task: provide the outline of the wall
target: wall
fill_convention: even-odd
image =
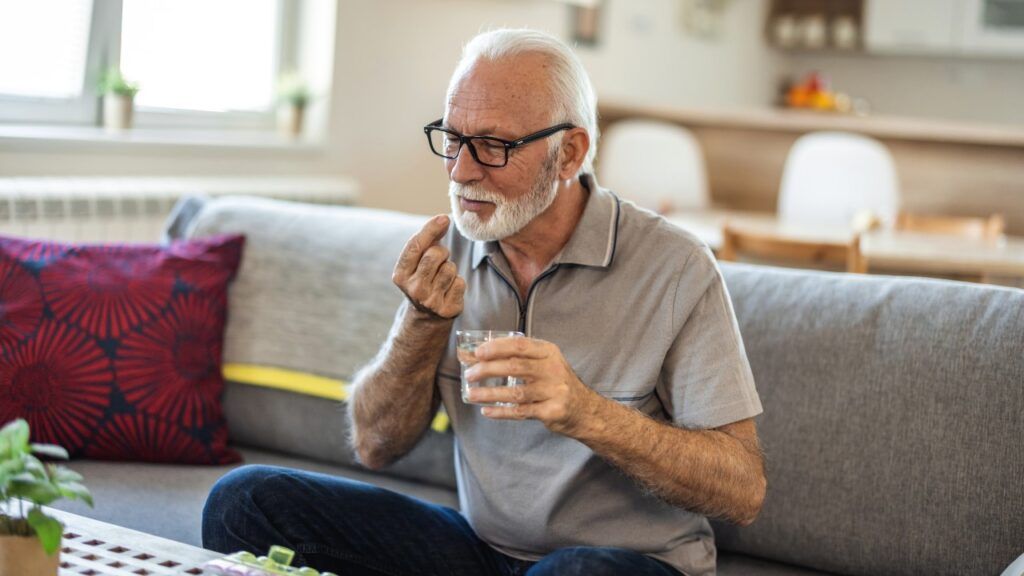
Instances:
[[[447,210],[446,179],[440,162],[428,152],[420,127],[442,114],[444,90],[463,43],[478,31],[497,26],[531,26],[566,37],[569,30],[569,7],[545,0],[340,0],[338,5],[334,84],[327,144],[318,151],[260,151],[96,146],[38,144],[27,146],[0,143],[0,175],[89,174],[348,174],[363,183],[363,205],[425,213]],[[602,24],[602,41],[597,47],[578,50],[593,78],[600,97],[623,102],[680,106],[766,106],[771,100],[779,56],[762,48],[761,31],[766,3],[761,0],[742,0],[728,3],[718,39],[710,42],[683,34],[680,0],[609,0]]]
[[[1024,89],[1024,59],[982,59],[974,58],[798,54],[783,56],[782,65],[787,74],[799,76],[811,70],[821,70],[830,77],[835,89],[866,98],[877,114],[932,117],[1003,124],[1010,123],[1024,125],[1024,107],[1020,104]]]
[[[688,107],[765,107],[773,101],[781,60],[778,54],[765,49],[761,33],[768,3],[760,0],[741,0],[726,3],[718,35],[708,39],[695,36],[684,28],[684,3],[679,0],[614,0],[609,2],[604,24],[604,42],[596,48],[578,50],[591,75],[600,98],[611,101],[654,105]]]

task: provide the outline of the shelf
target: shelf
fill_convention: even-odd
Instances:
[[[685,125],[722,127],[802,133],[811,131],[830,130],[846,131],[884,138],[949,143],[955,143],[1013,147],[1024,147],[1024,126],[1018,127],[988,124],[892,116],[858,116],[834,113],[781,109],[748,109],[726,110],[638,106],[612,102],[600,104],[600,114],[602,122],[609,122],[629,117],[643,117],[661,119]]]

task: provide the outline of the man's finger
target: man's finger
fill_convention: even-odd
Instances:
[[[450,221],[447,215],[441,214],[432,218],[408,241],[403,249],[396,267],[396,272],[402,273],[406,276],[411,275],[415,270],[424,252],[443,238],[449,227]]]
[[[483,361],[478,362],[466,371],[465,376],[471,382],[476,382],[486,378],[494,377],[509,376],[530,380],[537,376],[533,362],[519,357],[512,357],[495,360]]]
[[[426,286],[434,287],[435,279],[441,268],[448,260],[450,254],[447,248],[439,245],[431,245],[423,254],[413,274]]]
[[[547,358],[550,354],[549,343],[539,340],[523,337],[508,337],[489,341],[479,346],[476,350],[476,357],[481,360],[490,360],[513,357],[521,357],[531,359],[540,359]]]
[[[456,276],[451,285],[445,293],[445,300],[449,302],[462,302],[466,289],[466,281],[460,276]]]
[[[439,288],[441,292],[447,292],[458,275],[457,266],[449,260],[446,260],[438,269],[433,283]]]
[[[483,406],[480,413],[489,418],[503,420],[522,420],[536,418],[535,413],[536,404],[518,404],[514,406]]]
[[[472,386],[468,388],[467,395],[468,400],[475,403],[493,403],[497,402],[515,404],[528,404],[545,400],[544,392],[539,386],[527,383],[514,386],[504,386],[492,387]]]

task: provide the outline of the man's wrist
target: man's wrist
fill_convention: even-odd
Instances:
[[[431,356],[436,349],[438,359],[446,344],[455,319],[442,319],[416,310],[410,303],[403,307],[398,331],[390,338],[390,343],[393,349],[404,358],[423,358],[424,354]]]
[[[600,438],[605,431],[609,420],[608,411],[615,408],[615,402],[606,398],[589,388],[585,388],[581,409],[576,411],[564,434],[585,443],[589,440]]]
[[[417,328],[429,331],[435,331],[433,330],[448,332],[454,323],[455,317],[450,318],[446,318],[429,311],[422,310],[416,306],[410,301],[406,311],[405,318],[406,322],[411,324]]]

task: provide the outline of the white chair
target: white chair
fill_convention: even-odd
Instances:
[[[881,142],[862,135],[838,132],[818,132],[801,136],[790,150],[784,167],[778,209],[779,219],[789,222],[842,226],[851,226],[855,219],[868,212],[882,223],[890,226],[894,223],[900,204],[897,174],[891,154]]]
[[[604,133],[599,150],[598,182],[621,197],[635,202],[640,206],[661,213],[694,209],[707,209],[710,203],[704,157],[698,142],[689,130],[674,124],[649,120],[623,120],[610,125]]]

